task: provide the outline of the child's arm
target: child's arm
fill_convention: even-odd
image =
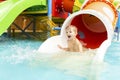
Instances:
[[[84,43],[84,42],[80,40],[81,44],[84,46],[88,45],[86,44],[88,43]]]
[[[81,44],[79,46],[79,52],[83,52],[83,48]]]
[[[59,45],[56,45],[61,49],[67,51],[68,51],[68,48],[64,48]]]
[[[83,52],[83,43],[80,42],[82,41],[77,40],[78,46],[79,44],[78,49],[79,47],[79,52]]]

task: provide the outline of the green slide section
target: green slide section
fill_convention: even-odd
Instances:
[[[7,28],[11,25],[18,15],[28,8],[33,6],[40,5],[45,5],[46,7],[46,0],[9,0],[5,1],[1,3],[0,4],[0,35],[1,35],[6,31],[4,30],[9,29]]]

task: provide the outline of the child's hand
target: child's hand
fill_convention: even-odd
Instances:
[[[56,45],[61,49],[67,51],[68,51],[68,48],[64,48],[59,45]]]
[[[56,45],[61,49],[63,48],[59,45]]]
[[[84,42],[80,40],[81,44],[84,46],[88,45],[86,44],[88,43],[84,43]]]

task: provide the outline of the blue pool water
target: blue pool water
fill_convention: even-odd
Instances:
[[[109,47],[107,52],[105,56],[105,61],[107,64],[106,70],[104,72],[101,76],[101,80],[108,80],[106,79],[113,80],[120,80],[120,76],[119,78],[120,74],[120,42],[112,42],[111,46]]]
[[[40,53],[36,52],[36,51],[42,43],[43,42],[39,40],[35,40],[17,39],[11,39],[3,37],[1,38],[0,36],[0,80],[39,80],[90,80],[90,79],[85,77],[88,76],[88,75],[90,67],[89,68],[89,63],[82,63],[81,62],[82,66],[78,65],[77,58],[76,60],[72,60],[71,63],[67,63],[68,61],[72,59],[67,60],[66,56],[62,59],[48,59],[48,57],[43,58],[46,55],[42,55],[41,57]],[[106,66],[105,67],[101,69],[99,76],[97,75],[98,78],[96,79],[101,80],[119,80],[120,72],[120,48],[120,42],[112,42],[111,46],[109,47],[105,56],[105,61],[102,65]],[[72,61],[76,61],[77,62],[72,62]]]

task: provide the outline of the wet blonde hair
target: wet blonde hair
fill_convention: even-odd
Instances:
[[[78,31],[76,26],[72,25],[70,25],[66,27],[66,29],[70,28],[73,29],[74,32],[76,32],[76,35]]]

